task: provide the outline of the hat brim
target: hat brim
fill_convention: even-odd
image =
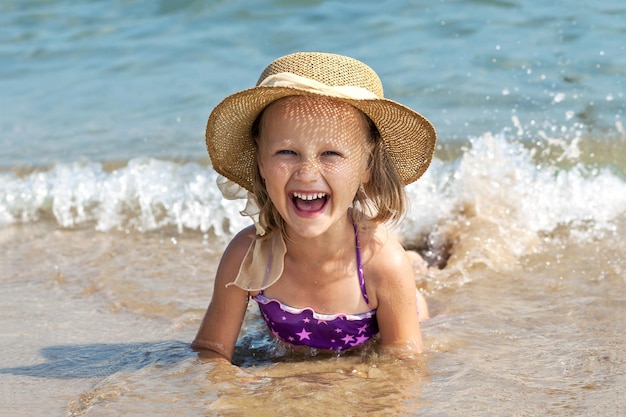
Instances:
[[[252,192],[254,173],[256,162],[256,146],[251,135],[252,124],[265,107],[279,99],[290,96],[329,96],[293,87],[258,86],[238,92],[227,97],[214,108],[208,120],[206,130],[206,144],[214,169],[220,174],[237,183]],[[424,117],[406,106],[389,99],[365,99],[361,100],[333,97],[333,99],[348,103],[361,111],[369,117],[378,129],[385,150],[395,166],[399,176],[405,186],[421,177],[431,163],[436,143],[436,132],[432,124]]]

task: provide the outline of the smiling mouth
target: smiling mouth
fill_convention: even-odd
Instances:
[[[326,193],[309,193],[293,192],[292,195],[292,200],[295,207],[299,210],[305,212],[317,212],[323,209],[327,202],[328,198]]]

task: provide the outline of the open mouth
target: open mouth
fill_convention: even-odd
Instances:
[[[328,200],[327,193],[311,193],[293,192],[292,195],[292,201],[297,210],[304,212],[311,213],[319,212],[324,208]]]

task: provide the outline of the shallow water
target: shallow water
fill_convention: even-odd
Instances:
[[[626,271],[623,237],[626,232],[626,183],[621,158],[588,163],[561,157],[591,144],[566,142],[546,153],[547,145],[533,147],[505,137],[488,135],[478,138],[455,159],[436,159],[424,178],[407,188],[412,211],[397,230],[407,246],[419,249],[434,266],[426,275],[416,275],[416,284],[427,296],[433,318],[423,325],[426,353],[408,362],[379,354],[375,345],[347,355],[329,356],[286,351],[270,339],[256,310],[252,305],[241,333],[233,368],[206,362],[189,348],[211,294],[212,278],[224,244],[240,226],[237,203],[218,199],[212,186],[215,174],[208,167],[142,158],[110,171],[94,163],[61,164],[48,171],[4,175],[3,214],[8,221],[0,230],[3,350],[0,366],[3,406],[12,415],[171,415],[307,415],[320,407],[328,415],[370,414],[375,415],[621,415],[624,405],[626,347],[623,342]],[[611,145],[623,152],[624,141]]]
[[[511,127],[531,141],[538,131],[581,123],[605,131],[624,129],[624,93],[626,86],[625,6],[621,0],[551,2],[506,0],[366,1],[357,4],[319,0],[203,1],[195,0],[119,1],[112,5],[102,1],[5,1],[0,6],[0,109],[1,142],[0,167],[41,166],[84,159],[123,162],[142,155],[174,160],[204,158],[203,131],[208,113],[224,96],[251,86],[267,63],[279,56],[295,51],[312,50],[335,52],[359,58],[373,67],[382,78],[387,96],[421,112],[435,124],[441,139],[465,142],[470,137]]]
[[[191,1],[4,1],[0,6],[0,301],[0,414],[14,416],[87,415],[339,415],[573,415],[626,415],[626,346],[624,342],[626,291],[626,140],[624,122],[626,79],[624,5],[618,0],[597,2],[439,1],[360,2],[356,5],[327,1]],[[422,179],[408,187],[411,210],[397,230],[407,247],[418,248],[434,267],[415,278],[428,300],[433,318],[423,325],[425,354],[402,362],[380,353],[375,345],[341,356],[289,351],[271,341],[252,303],[236,351],[237,368],[209,363],[188,348],[210,298],[213,277],[224,243],[247,222],[238,214],[242,203],[222,200],[204,150],[203,129],[210,109],[226,95],[250,85],[270,59],[297,50],[328,50],[362,58],[381,75],[387,96],[419,110],[436,125],[440,139],[433,164]]]
[[[577,245],[567,241],[567,230],[542,238],[541,249],[506,268],[488,268],[483,259],[465,259],[422,278],[435,317],[423,325],[426,353],[415,361],[403,362],[377,354],[375,348],[342,356],[308,356],[279,350],[267,337],[255,309],[251,309],[237,350],[240,369],[205,362],[188,348],[207,302],[217,249],[210,248],[199,234],[175,235],[161,232],[148,235],[95,233],[89,229],[66,231],[53,227],[15,226],[3,229],[2,250],[12,260],[37,258],[38,262],[12,262],[3,281],[3,299],[22,301],[3,307],[2,322],[6,343],[0,367],[5,405],[10,415],[61,415],[66,408],[68,415],[199,415],[310,415],[312,407],[323,407],[328,415],[374,414],[456,415],[460,414],[529,415],[619,415],[624,408],[624,313],[625,256],[620,244],[626,222],[622,216],[618,230]],[[464,238],[476,240],[486,237],[470,232]],[[503,254],[493,251],[491,262]]]

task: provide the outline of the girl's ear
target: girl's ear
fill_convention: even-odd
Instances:
[[[258,164],[258,181],[259,179],[262,184],[265,184],[265,179],[266,175],[265,174],[264,166],[260,161],[256,164]]]
[[[255,157],[256,161],[255,161],[258,168],[258,172],[261,180],[265,183],[265,174],[264,165],[262,161],[261,154],[262,150],[259,142],[259,138],[258,136],[253,139],[255,140],[254,141],[256,146],[256,151],[255,149],[256,154]]]
[[[370,164],[368,164],[362,174],[360,180],[361,184],[364,184],[369,182],[371,178],[371,173]]]
[[[366,154],[367,160],[365,166],[365,168],[361,176],[361,183],[364,184],[369,182],[371,178],[371,173],[373,165],[374,152],[374,148],[375,144],[370,144],[368,147]]]
[[[257,157],[257,162],[259,175],[261,180],[264,182],[265,180],[265,176],[263,163],[259,160],[261,159]]]

